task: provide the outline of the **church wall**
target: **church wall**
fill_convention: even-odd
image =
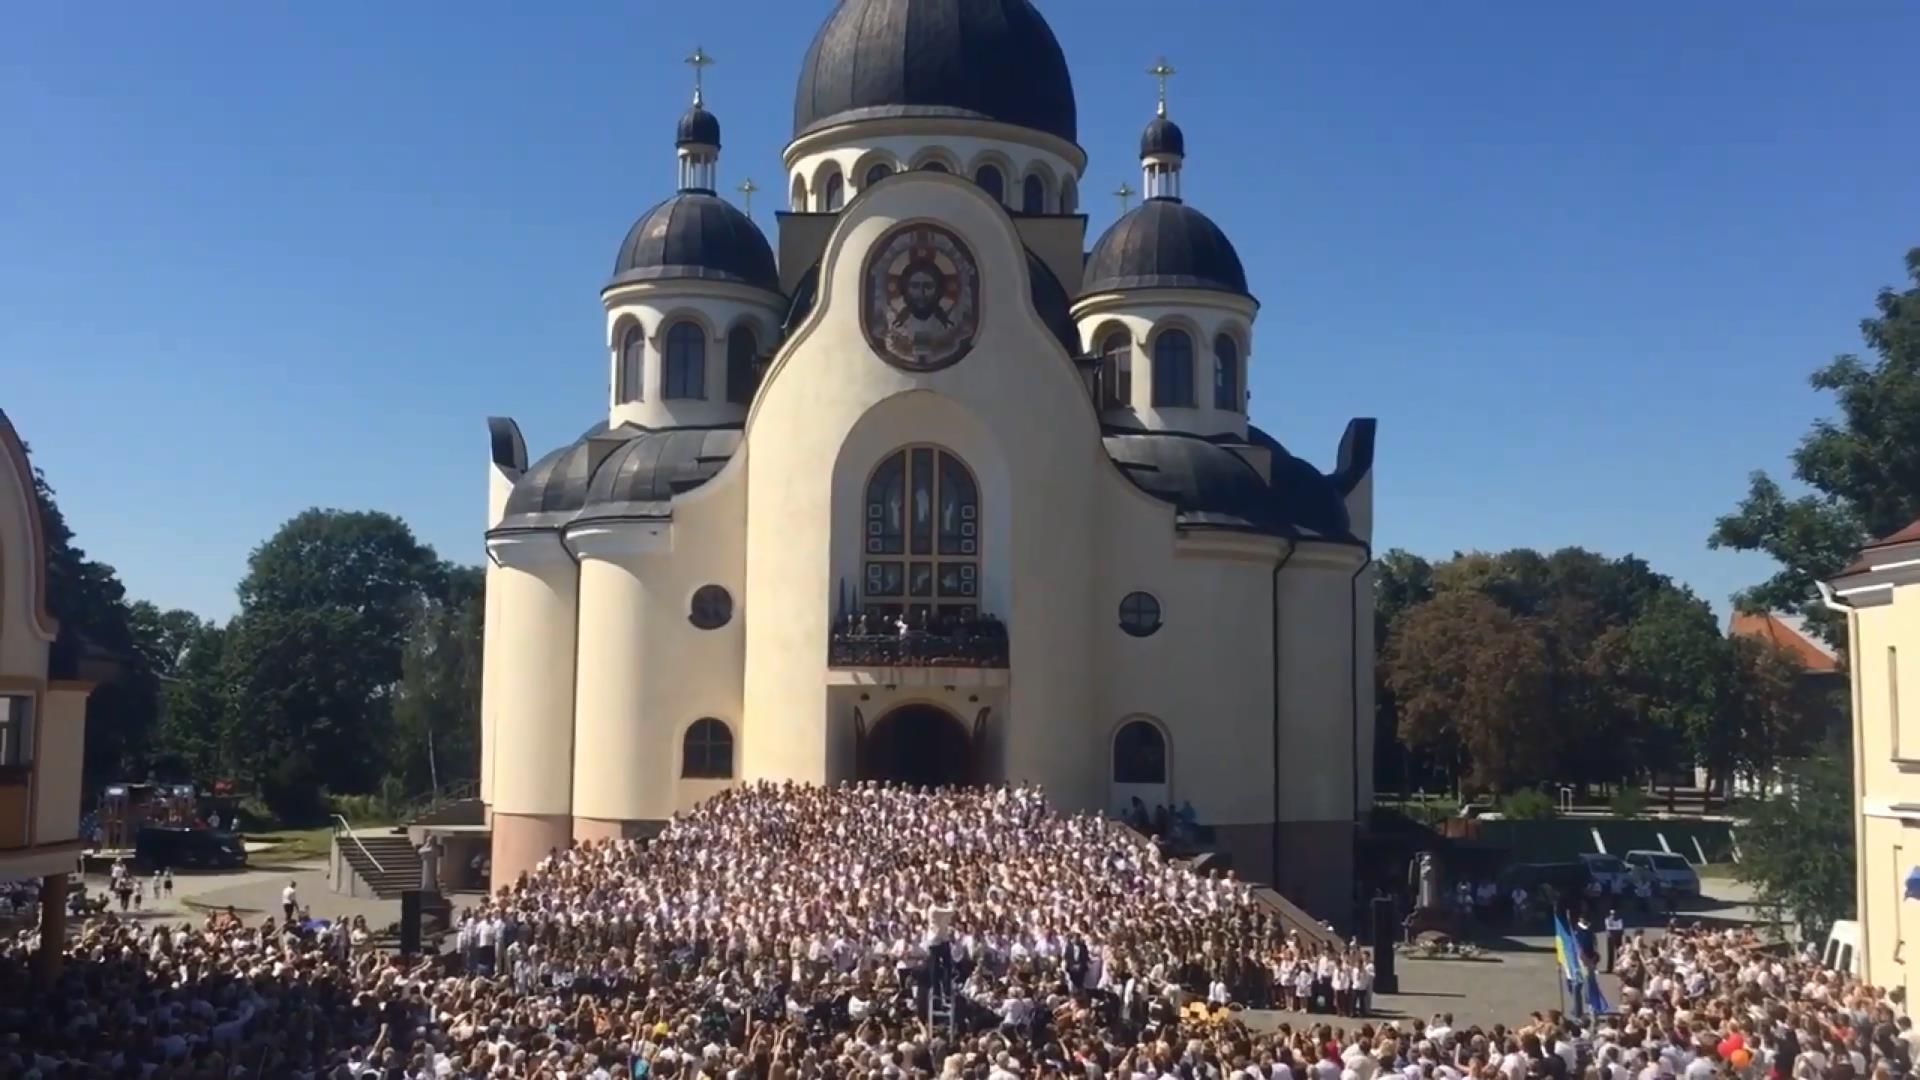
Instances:
[[[758,355],[769,353],[778,339],[782,315],[758,290],[738,290],[739,296],[714,295],[722,289],[711,282],[630,286],[607,294],[608,390],[610,424],[629,422],[649,427],[702,426],[739,423],[747,406],[726,401],[728,366],[727,338],[733,328],[743,322],[754,328]],[[703,398],[664,398],[662,391],[665,363],[666,330],[685,319],[702,326],[706,340]],[[642,400],[620,403],[621,347],[627,325],[637,320],[646,335]]]
[[[481,755],[479,784],[481,800],[490,808],[492,803],[493,777],[497,759],[496,755],[498,698],[495,638],[504,618],[501,608],[502,590],[495,585],[502,570],[491,558],[484,565],[484,616],[482,652]],[[487,528],[491,529],[502,517],[516,477],[496,465],[489,465]]]
[[[681,779],[683,734],[699,718],[714,717],[734,733],[737,776],[739,748],[747,738],[741,710],[746,621],[750,616],[744,580],[745,471],[734,468],[674,501],[672,522],[611,523],[591,538],[571,537],[581,558],[581,598],[573,780],[575,818],[614,822],[663,820],[727,785],[727,781]],[[698,629],[688,619],[693,592],[709,583],[725,588],[733,599],[732,619],[714,630]]]
[[[1283,820],[1352,822],[1354,816],[1352,698],[1354,668],[1352,578],[1362,556],[1358,549],[1315,546],[1303,546],[1281,574],[1281,804]],[[1363,726],[1370,726],[1371,716],[1366,714]]]
[[[1194,300],[1175,303],[1097,303],[1076,308],[1076,322],[1085,350],[1097,354],[1101,341],[1115,324],[1128,329],[1133,345],[1130,409],[1108,411],[1106,420],[1120,425],[1207,435],[1227,433],[1245,437],[1247,429],[1246,391],[1252,341],[1251,302],[1236,298],[1211,299],[1205,292],[1183,293]],[[1194,408],[1156,408],[1153,404],[1153,337],[1162,330],[1176,327],[1186,330],[1193,339]],[[1222,331],[1231,335],[1239,346],[1241,410],[1213,409],[1214,340]]]
[[[788,210],[822,211],[826,177],[837,169],[844,178],[846,201],[865,189],[865,175],[875,164],[889,164],[895,172],[918,168],[929,160],[939,160],[960,176],[970,179],[981,164],[994,164],[1005,177],[1003,205],[1011,211],[1021,207],[1022,185],[1029,171],[1037,171],[1046,184],[1045,213],[1058,213],[1062,178],[1076,176],[1073,166],[1064,157],[1010,140],[973,135],[920,133],[891,135],[877,134],[875,124],[866,124],[846,142],[812,150],[788,161],[788,190],[797,190],[796,180],[803,181],[807,195],[806,207],[788,206]]]
[[[35,610],[40,603],[41,585],[37,578],[44,561],[34,555],[40,543],[30,515],[37,513],[29,477],[15,467],[4,445],[0,443],[0,675],[43,680],[47,673],[48,640],[40,633]]]
[[[91,685],[53,682],[41,699],[42,714],[37,723],[33,781],[35,805],[34,843],[41,845],[79,839],[87,701]]]
[[[501,620],[484,663],[494,668],[496,765],[492,794],[495,880],[509,881],[553,846],[564,846],[570,838],[577,569],[556,535],[528,534],[491,539],[490,554],[501,563],[489,587],[499,592]]]
[[[747,628],[745,775],[819,780],[830,774],[826,646],[840,575],[856,569],[861,487],[880,455],[907,441],[949,442],[979,477],[984,514],[984,605],[1007,620],[1013,659],[1009,703],[1004,720],[1009,779],[1040,779],[1068,805],[1101,805],[1100,773],[1085,754],[1094,670],[1083,626],[1093,578],[1094,508],[1088,477],[1107,470],[1093,413],[1070,361],[1030,309],[1023,252],[1007,221],[969,181],[950,175],[915,173],[880,186],[843,216],[826,253],[820,301],[804,329],[778,359],[748,422],[747,440],[766,451],[749,454],[747,581],[756,611]],[[974,350],[953,367],[929,373],[909,373],[885,363],[868,346],[859,323],[860,270],[868,250],[890,226],[908,218],[933,218],[960,234],[980,264],[982,322]]]

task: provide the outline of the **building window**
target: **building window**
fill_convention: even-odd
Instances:
[[[620,362],[617,391],[617,401],[622,404],[643,400],[645,336],[641,327],[637,322],[629,325],[622,338],[620,350]]]
[[[726,724],[718,719],[708,717],[696,721],[687,731],[683,740],[683,762],[681,776],[688,779],[730,779],[733,775],[733,736]]]
[[[1132,399],[1131,366],[1132,343],[1130,334],[1125,331],[1113,331],[1100,344],[1102,400],[1102,409],[1130,408]]]
[[[863,182],[863,187],[869,187],[879,182],[892,174],[892,167],[884,162],[872,166],[868,169]]]
[[[1113,782],[1124,784],[1145,784],[1162,785],[1167,783],[1167,750],[1164,736],[1157,725],[1142,719],[1126,723],[1115,735],[1113,750]]]
[[[946,164],[938,160],[929,160],[919,166],[920,171],[924,171],[936,173],[949,173],[950,169]]]
[[[21,695],[0,696],[0,767],[16,767],[30,765],[33,759],[33,697]]]
[[[1896,759],[1903,758],[1903,752],[1912,752],[1916,747],[1903,746],[1901,738],[1901,718],[1897,646],[1887,646],[1887,681],[1888,717],[1892,734],[1892,756]]]
[[[1028,174],[1023,183],[1021,212],[1029,214],[1039,214],[1045,212],[1045,183],[1038,174]]]
[[[807,188],[803,178],[795,175],[790,195],[790,210],[797,213],[807,211]]]
[[[1077,210],[1077,187],[1072,177],[1067,177],[1062,182],[1060,201],[1060,213],[1065,214],[1074,214]]]
[[[708,584],[697,589],[691,598],[689,614],[689,622],[697,628],[704,630],[718,629],[731,621],[733,604],[729,591],[718,585]]]
[[[980,166],[975,172],[975,183],[997,202],[1004,202],[1004,178],[999,168],[990,164]]]
[[[701,399],[705,397],[704,381],[706,341],[703,329],[693,322],[684,321],[671,326],[666,339],[662,397],[668,399]]]
[[[1120,627],[1131,636],[1144,638],[1156,632],[1162,625],[1160,604],[1155,596],[1143,591],[1134,591],[1125,596],[1119,605],[1119,617]]]
[[[844,206],[844,182],[842,176],[837,171],[829,175],[825,183],[822,199],[822,210],[829,212],[839,211]]]
[[[726,381],[726,401],[735,404],[750,404],[755,389],[758,354],[757,339],[751,327],[743,325],[735,328],[728,336]]]
[[[1192,407],[1194,403],[1193,350],[1191,337],[1184,331],[1176,329],[1162,332],[1155,341],[1152,374],[1153,404],[1157,407]]]
[[[939,617],[969,618],[978,613],[980,586],[981,511],[978,488],[972,473],[958,457],[933,446],[913,446],[896,452],[881,463],[867,483],[862,513],[863,544],[862,603],[865,612],[884,619],[904,615],[915,629]]]
[[[1238,411],[1241,407],[1238,376],[1239,368],[1239,357],[1237,345],[1232,336],[1222,333],[1216,337],[1214,348],[1214,407],[1221,410]]]

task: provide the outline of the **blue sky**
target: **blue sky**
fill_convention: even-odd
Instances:
[[[1261,303],[1251,381],[1254,421],[1324,467],[1349,416],[1379,416],[1378,542],[1442,556],[1456,549],[1571,545],[1641,555],[1718,603],[1767,571],[1764,559],[1705,550],[1712,519],[1737,502],[1752,468],[1774,470],[1827,401],[1805,387],[1812,367],[1858,345],[1856,324],[1920,238],[1920,140],[1913,139],[1911,72],[1920,8],[1902,0],[1581,4],[1394,0],[1364,5],[1209,0],[1168,7],[1143,0],[1048,0],[1042,4],[1074,67],[1093,231],[1112,221],[1118,182],[1139,183],[1133,149],[1154,97],[1144,68],[1161,52],[1176,64],[1171,110],[1189,136],[1185,193],[1235,239]],[[828,0],[528,4],[350,3],[32,4],[9,9],[0,41],[0,395],[89,553],[116,565],[134,596],[226,617],[249,549],[311,504],[397,512],[447,557],[481,559],[487,414],[516,416],[536,454],[574,436],[605,411],[598,293],[627,225],[672,187],[671,129],[690,85],[679,59],[697,42],[717,56],[708,98],[725,125],[724,187],[747,175],[776,192],[796,71]]]

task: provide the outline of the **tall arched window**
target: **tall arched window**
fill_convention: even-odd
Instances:
[[[807,211],[807,188],[803,178],[796,175],[793,180],[790,196],[790,210],[797,213]]]
[[[1161,332],[1154,345],[1152,379],[1153,405],[1157,407],[1192,407],[1194,403],[1193,350],[1191,337],[1183,330],[1172,329]]]
[[[844,182],[840,172],[834,171],[825,182],[822,199],[822,210],[832,212],[842,209],[844,202]]]
[[[726,383],[726,401],[735,404],[746,404],[750,402],[755,388],[755,365],[757,361],[757,339],[751,327],[743,325],[734,328],[728,336]]]
[[[645,335],[638,322],[629,325],[623,334],[620,350],[620,361],[616,400],[621,403],[643,401]]]
[[[1108,334],[1100,344],[1102,399],[1102,408],[1111,409],[1132,407],[1132,336],[1122,329]]]
[[[1135,720],[1124,725],[1116,734],[1113,746],[1113,781],[1122,784],[1167,784],[1167,750],[1164,736],[1156,724],[1143,720]]]
[[[1045,212],[1045,182],[1038,174],[1028,174],[1023,183],[1021,209],[1023,213],[1038,214]]]
[[[958,457],[933,446],[911,446],[884,459],[867,482],[863,507],[862,605],[867,614],[888,617],[904,614],[916,628],[922,620],[944,616],[969,617],[977,613],[980,588],[980,499],[974,476]]]
[[[879,182],[892,174],[892,167],[885,163],[879,163],[870,167],[867,171],[863,181],[863,187],[869,187]]]
[[[1069,176],[1062,181],[1060,197],[1060,213],[1065,214],[1071,214],[1077,212],[1077,187],[1073,178]]]
[[[665,346],[662,395],[663,399],[703,399],[705,395],[704,379],[706,342],[704,332],[700,326],[690,321],[682,321],[672,326],[668,333]]]
[[[975,180],[976,184],[997,202],[1004,202],[1005,192],[1004,178],[999,168],[990,164],[985,164],[976,169]]]
[[[1241,407],[1239,384],[1239,356],[1237,344],[1230,335],[1223,333],[1217,336],[1214,345],[1214,405],[1216,409],[1238,411]]]
[[[730,779],[733,775],[733,735],[727,725],[718,719],[707,717],[698,720],[688,728],[683,739],[683,756],[681,777],[691,779]]]

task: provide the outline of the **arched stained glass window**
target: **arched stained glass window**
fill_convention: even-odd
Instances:
[[[911,625],[946,616],[971,617],[978,612],[980,589],[980,495],[974,475],[958,457],[934,446],[911,446],[888,456],[875,470],[867,484],[863,506],[863,540],[862,607],[868,614],[889,618],[905,613]]]
[[[681,777],[691,779],[730,779],[733,775],[733,735],[727,724],[717,719],[708,717],[699,719],[689,727],[683,739],[683,759]]]
[[[643,381],[644,374],[645,336],[638,322],[628,326],[622,337],[616,399],[619,403],[637,402],[644,399]]]
[[[666,339],[662,397],[668,399],[703,399],[705,395],[704,381],[706,341],[704,332],[700,326],[690,321],[683,321],[672,326]]]
[[[749,404],[755,389],[758,346],[756,337],[751,327],[743,325],[732,330],[728,337],[726,383],[726,401],[735,404]]]
[[[1224,333],[1217,335],[1214,346],[1214,408],[1224,410],[1239,411],[1241,407],[1239,383],[1239,352],[1237,344],[1230,335]]]
[[[1190,407],[1194,406],[1193,347],[1191,337],[1183,330],[1172,329],[1161,332],[1154,344],[1152,381],[1154,407]]]

